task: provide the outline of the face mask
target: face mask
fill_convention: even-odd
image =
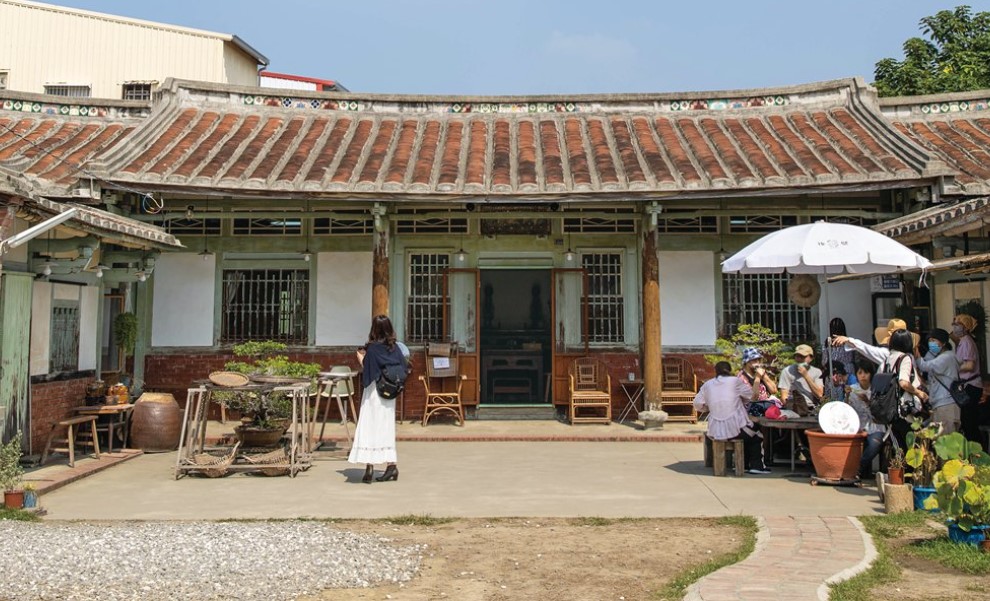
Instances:
[[[952,329],[954,335],[958,337],[963,337],[966,333],[965,327],[960,324],[953,324]]]
[[[941,347],[939,343],[935,342],[929,342],[928,345],[929,352],[934,355],[938,355],[941,351]]]

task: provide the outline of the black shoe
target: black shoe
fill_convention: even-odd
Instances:
[[[373,479],[374,472],[372,467],[372,469],[366,469],[366,471],[362,479],[363,484],[364,483],[371,483]]]
[[[382,476],[376,478],[377,481],[382,482],[388,481],[392,480],[397,481],[398,477],[398,471],[396,465],[388,465],[385,471]]]

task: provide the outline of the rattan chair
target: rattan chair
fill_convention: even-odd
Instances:
[[[433,415],[443,412],[449,412],[454,414],[460,426],[464,425],[464,409],[461,400],[461,390],[466,376],[459,374],[457,344],[453,343],[429,343],[425,351],[425,368],[426,374],[419,377],[425,388],[425,403],[422,426],[425,426]]]
[[[660,395],[660,401],[662,410],[668,413],[668,421],[687,421],[696,424],[698,417],[693,402],[698,390],[697,377],[693,368],[688,361],[678,358],[664,358],[662,365],[662,389]]]
[[[585,357],[576,359],[570,366],[569,375],[569,416],[571,424],[580,423],[611,423],[611,382],[605,366],[602,362],[592,358]]]

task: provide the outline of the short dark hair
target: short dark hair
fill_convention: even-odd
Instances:
[[[725,361],[720,361],[714,365],[716,376],[727,376],[732,375],[732,369],[730,363]]]
[[[848,375],[844,364],[840,362],[836,363],[832,366],[832,374]]]
[[[871,361],[864,359],[857,359],[855,362],[855,371],[864,371],[869,373],[871,377],[875,374],[877,369],[877,365]]]
[[[891,335],[888,346],[890,350],[894,350],[909,354],[913,354],[915,345],[913,337],[909,331],[903,329],[896,331]]]

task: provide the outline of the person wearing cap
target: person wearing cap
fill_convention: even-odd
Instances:
[[[951,337],[956,343],[955,354],[959,362],[959,379],[966,382],[966,390],[969,400],[961,409],[960,413],[962,433],[970,440],[983,440],[979,427],[980,423],[979,406],[983,391],[978,347],[974,339],[973,334],[978,325],[976,319],[967,314],[958,314],[953,318]]]
[[[958,431],[960,423],[960,407],[952,397],[950,386],[959,378],[959,364],[956,356],[952,351],[949,334],[945,329],[936,328],[930,332],[924,357],[918,356],[916,360],[917,369],[928,374],[929,405],[931,409],[931,421],[941,423],[943,433],[948,434]]]
[[[742,369],[737,376],[753,388],[753,401],[774,401],[778,390],[773,378],[768,374],[761,363],[762,355],[756,347],[750,347],[743,350],[742,357]]]
[[[792,406],[803,401],[806,406],[799,409],[793,409],[800,414],[805,414],[815,407],[817,402],[821,400],[824,393],[823,374],[820,369],[811,365],[814,355],[812,347],[806,344],[800,344],[794,350],[794,357],[795,363],[782,370],[778,384],[781,400],[785,407]]]
[[[745,404],[753,400],[754,388],[739,378],[732,376],[732,368],[728,362],[720,361],[715,366],[715,377],[705,382],[699,390],[693,401],[694,407],[699,411],[708,411],[707,436],[713,440],[728,440],[740,438],[744,441],[744,445],[747,473],[756,474],[771,474],[765,464],[763,454],[762,434],[752,427]]]

